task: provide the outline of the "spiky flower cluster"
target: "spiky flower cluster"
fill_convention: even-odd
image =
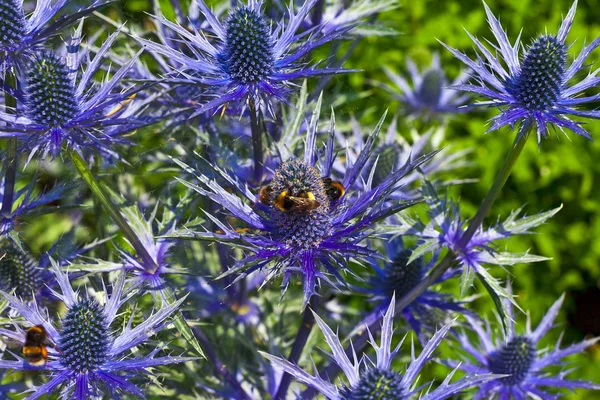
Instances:
[[[12,240],[7,238],[0,241],[0,255],[3,255],[0,259],[0,289],[7,291],[14,290],[15,295],[24,298],[30,298],[35,292],[40,290],[42,282],[42,272],[38,267],[36,261]]]
[[[3,47],[10,47],[14,46],[21,41],[25,33],[25,21],[22,8],[22,2],[18,0],[8,0],[0,4],[0,41]]]

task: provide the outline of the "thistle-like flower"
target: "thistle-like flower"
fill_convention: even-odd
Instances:
[[[129,380],[136,373],[147,373],[146,368],[188,361],[188,358],[171,356],[155,357],[161,348],[156,348],[147,355],[135,358],[128,357],[128,352],[135,347],[141,346],[152,336],[166,325],[165,321],[180,305],[183,299],[164,307],[133,328],[129,325],[125,326],[121,332],[113,332],[111,324],[115,319],[119,309],[134,293],[123,296],[125,276],[121,273],[105,303],[88,296],[82,298],[70,287],[69,279],[56,263],[52,263],[52,270],[61,290],[53,293],[67,306],[66,315],[56,324],[42,310],[34,299],[32,304],[26,303],[17,297],[2,291],[0,293],[26,322],[26,326],[35,327],[36,331],[48,336],[47,356],[35,361],[14,355],[15,360],[0,359],[0,369],[45,371],[51,375],[49,381],[43,385],[32,388],[29,399],[36,399],[60,390],[68,398],[81,400],[104,395],[116,398],[122,393],[129,393],[143,398],[143,391]],[[24,345],[28,333],[15,324],[16,330],[0,329],[0,334]]]
[[[118,136],[148,123],[148,121],[136,117],[139,104],[130,100],[144,86],[132,87],[122,90],[121,81],[135,63],[137,56],[133,58],[110,77],[99,84],[92,80],[101,67],[105,55],[117,37],[118,31],[111,35],[100,48],[93,59],[87,57],[88,51],[80,49],[82,26],[81,23],[67,47],[67,55],[63,56],[51,51],[38,51],[28,55],[20,79],[21,90],[15,93],[22,107],[18,107],[15,115],[0,111],[0,120],[6,123],[0,129],[0,137],[16,136],[24,141],[25,146],[31,153],[30,157],[39,152],[44,156],[49,152],[57,154],[63,144],[83,154],[96,150],[109,157],[118,157],[117,153],[112,149],[112,145],[125,142]],[[81,73],[82,62],[88,60],[85,70]]]
[[[382,327],[381,344],[377,346],[374,339],[369,333],[371,341],[376,353],[376,362],[367,362],[365,358],[359,361],[355,352],[352,361],[347,355],[338,337],[315,312],[316,321],[332,352],[332,358],[344,373],[348,383],[338,388],[332,383],[319,377],[316,370],[312,376],[296,365],[284,359],[262,352],[260,353],[272,362],[274,366],[282,369],[301,382],[314,388],[329,400],[350,400],[385,399],[406,400],[419,393],[423,386],[414,389],[415,380],[423,367],[451,328],[451,324],[446,325],[433,335],[431,339],[424,347],[420,355],[416,358],[412,355],[410,364],[403,375],[391,369],[391,364],[402,344],[402,340],[393,351],[391,347],[394,332],[393,323],[395,301],[393,297],[383,318]],[[471,387],[482,384],[498,377],[490,374],[470,374],[454,383],[450,382],[456,370],[453,370],[446,378],[438,388],[418,398],[426,400],[439,400],[448,398]]]
[[[186,29],[159,16],[154,17],[163,25],[178,34],[180,38],[171,42],[178,44],[172,48],[168,43],[160,44],[141,38],[137,39],[150,51],[163,55],[172,67],[171,75],[174,83],[200,87],[203,93],[216,98],[198,105],[190,117],[223,107],[230,103],[243,109],[247,104],[256,109],[264,105],[270,108],[273,98],[287,103],[291,81],[299,78],[340,73],[346,71],[340,68],[323,68],[307,67],[298,61],[316,48],[342,35],[353,26],[348,26],[333,32],[319,33],[297,33],[298,29],[318,0],[307,0],[296,13],[291,6],[288,11],[288,21],[280,21],[272,31],[271,25],[263,13],[263,0],[249,0],[245,5],[241,2],[230,11],[224,22],[220,22],[217,17],[202,0],[195,0],[201,12],[209,23],[211,33],[216,37],[214,41],[208,41],[207,30],[191,33]],[[183,43],[187,49],[181,49]]]
[[[245,225],[237,230],[208,214],[222,233],[198,232],[191,231],[182,233],[183,237],[214,241],[241,247],[248,254],[228,271],[226,275],[241,272],[248,274],[256,270],[268,268],[268,278],[284,273],[283,288],[286,289],[293,273],[300,273],[304,280],[304,299],[306,303],[313,293],[319,279],[330,281],[328,275],[335,277],[339,283],[344,282],[340,272],[346,268],[348,259],[365,260],[369,256],[377,257],[377,252],[360,242],[377,232],[375,223],[414,204],[412,201],[387,201],[399,181],[416,168],[431,159],[433,154],[424,155],[415,160],[409,160],[376,186],[368,182],[356,189],[355,184],[373,151],[374,142],[383,122],[383,117],[369,137],[357,160],[351,163],[340,181],[332,179],[332,166],[334,162],[334,134],[331,130],[321,158],[317,156],[316,141],[317,118],[313,117],[308,132],[303,158],[297,158],[293,155],[278,166],[269,185],[262,188],[257,192],[250,189],[236,178],[220,168],[213,166],[214,173],[235,192],[228,191],[216,181],[194,170],[179,160],[173,160],[196,178],[200,184],[182,181],[185,185],[220,205]]]
[[[553,350],[538,351],[537,347],[539,342],[552,327],[564,299],[564,295],[554,303],[535,330],[531,333],[530,322],[527,323],[527,332],[523,334],[518,334],[515,329],[511,304],[507,305],[511,322],[507,335],[503,338],[499,338],[494,342],[489,323],[485,330],[478,321],[468,318],[470,325],[479,338],[479,346],[474,346],[465,333],[458,336],[459,344],[473,357],[461,362],[452,363],[468,373],[486,373],[501,374],[507,376],[494,379],[480,386],[475,398],[480,399],[488,398],[513,399],[535,398],[548,399],[556,397],[541,388],[564,388],[572,390],[580,388],[600,390],[600,385],[584,381],[567,379],[566,375],[573,370],[563,371],[554,375],[545,368],[550,366],[563,365],[562,359],[570,355],[579,353],[600,340],[600,338],[594,338],[560,349],[560,341]]]
[[[421,117],[427,120],[435,118],[440,119],[449,114],[456,114],[466,111],[466,108],[460,108],[466,104],[469,96],[460,94],[447,86],[456,86],[467,82],[470,73],[463,71],[450,84],[441,66],[438,53],[434,53],[430,67],[423,72],[419,71],[412,59],[407,58],[407,66],[412,85],[402,76],[397,74],[388,67],[384,67],[384,71],[397,88],[386,85],[381,86],[403,104],[405,113],[414,118]]]
[[[456,85],[455,89],[478,94],[490,100],[474,104],[501,107],[501,114],[493,118],[488,133],[507,125],[513,126],[517,123],[523,123],[522,135],[524,130],[535,125],[537,130],[538,143],[547,136],[549,126],[562,130],[567,129],[591,140],[590,134],[578,122],[571,120],[570,116],[600,118],[600,112],[578,110],[577,106],[597,100],[599,96],[579,96],[582,92],[596,86],[600,83],[597,70],[578,81],[574,80],[576,74],[586,67],[585,60],[594,49],[600,45],[600,37],[584,48],[571,65],[567,66],[567,51],[569,47],[565,42],[576,12],[577,1],[575,1],[561,25],[557,35],[546,34],[536,37],[521,57],[520,53],[522,46],[519,39],[512,46],[500,23],[485,3],[484,5],[490,27],[498,43],[498,47],[494,46],[499,55],[494,54],[476,38],[469,34],[478,50],[477,60],[472,60],[463,53],[443,44],[456,57],[469,67],[477,84]]]
[[[368,281],[368,288],[357,288],[357,290],[370,294],[377,303],[374,308],[349,335],[351,336],[363,330],[365,326],[370,326],[377,321],[387,308],[391,300],[395,295],[401,298],[420,283],[437,261],[437,257],[434,257],[426,264],[421,257],[408,264],[412,251],[404,246],[400,237],[387,241],[385,248],[390,262],[386,262],[382,269],[377,263],[373,264],[374,273]],[[402,310],[402,314],[422,343],[426,343],[427,339],[426,332],[435,332],[436,328],[446,324],[455,312],[468,313],[461,302],[454,301],[447,295],[428,289],[416,298],[412,303]],[[460,271],[454,270],[449,270],[441,276],[436,283],[440,283],[457,275]]]
[[[38,263],[30,256],[28,252],[21,247],[19,243],[15,242],[11,237],[0,239],[0,289],[10,293],[12,290],[17,297],[28,299],[42,288],[42,269],[38,268]]]
[[[65,15],[59,18],[55,18],[69,1],[59,0],[55,2],[51,0],[38,0],[34,11],[28,16],[24,13],[23,0],[3,0],[0,4],[0,70],[3,76],[7,69],[15,64],[24,62],[30,52],[39,50],[49,38],[58,34],[65,28],[97,10],[111,0],[102,0],[94,1],[90,6],[82,8],[76,12]]]

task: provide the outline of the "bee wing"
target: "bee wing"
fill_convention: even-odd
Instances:
[[[289,196],[286,198],[293,202],[296,208],[300,209],[311,210],[316,208],[320,206],[320,203],[316,200],[307,198],[291,196]]]

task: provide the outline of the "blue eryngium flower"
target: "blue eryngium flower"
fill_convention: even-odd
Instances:
[[[441,68],[439,56],[436,52],[432,59],[431,66],[423,72],[419,72],[415,64],[411,59],[407,57],[407,65],[412,85],[402,76],[385,67],[384,71],[398,89],[386,85],[382,86],[404,105],[405,112],[413,118],[420,117],[427,119],[435,118],[440,119],[449,114],[464,112],[467,108],[460,108],[468,101],[468,96],[460,94],[448,87],[449,85],[445,71]],[[450,85],[454,86],[462,84],[468,80],[469,74],[463,70]]]
[[[332,383],[319,377],[315,369],[313,376],[286,360],[263,352],[259,352],[277,367],[290,374],[299,381],[316,389],[329,400],[354,400],[383,399],[406,400],[417,394],[423,386],[414,389],[415,382],[421,370],[451,328],[451,324],[446,325],[439,330],[424,347],[420,355],[416,359],[413,354],[404,374],[391,370],[391,364],[402,344],[402,340],[395,349],[391,349],[393,334],[393,322],[395,302],[393,297],[383,318],[381,340],[380,346],[376,345],[373,337],[369,333],[371,341],[376,353],[376,363],[368,362],[362,358],[358,361],[357,354],[353,353],[353,362],[347,355],[342,344],[337,336],[315,312],[316,321],[332,352],[332,358],[344,373],[348,381],[347,386],[337,387]],[[418,397],[423,400],[438,400],[445,399],[476,385],[482,384],[496,377],[490,374],[471,374],[453,383],[449,383],[454,374],[454,370],[446,378],[440,386],[431,392]]]
[[[38,51],[29,55],[26,60],[23,71],[19,78],[21,90],[14,93],[22,106],[18,107],[15,115],[0,111],[0,120],[6,124],[0,128],[0,137],[16,136],[24,141],[26,149],[31,152],[30,158],[39,151],[44,156],[49,152],[56,154],[60,151],[62,143],[84,155],[97,150],[107,157],[118,157],[117,153],[112,149],[112,145],[125,142],[119,137],[124,133],[149,123],[136,116],[138,103],[131,101],[132,97],[141,87],[131,87],[123,89],[121,79],[125,76],[135,63],[137,56],[101,83],[94,82],[92,77],[99,72],[107,52],[116,39],[118,31],[111,35],[100,48],[93,59],[87,58],[87,51],[80,49],[82,24],[80,25],[73,38],[67,46],[67,55],[63,56],[51,51]]]
[[[586,138],[591,139],[589,133],[577,122],[571,120],[569,116],[600,118],[600,111],[579,111],[576,106],[597,100],[598,96],[579,96],[582,92],[597,85],[600,81],[596,71],[576,82],[569,83],[579,71],[586,67],[584,63],[589,54],[600,44],[600,38],[596,39],[582,50],[570,66],[567,66],[567,51],[569,47],[565,42],[575,15],[577,1],[575,1],[556,35],[543,34],[535,38],[521,58],[520,54],[521,44],[518,39],[514,46],[510,44],[507,35],[498,21],[484,2],[484,5],[491,29],[499,45],[493,49],[500,54],[493,54],[476,38],[469,34],[481,54],[477,53],[477,60],[472,60],[464,54],[442,43],[455,56],[471,68],[473,77],[478,84],[456,85],[455,89],[476,93],[490,100],[474,105],[500,106],[502,113],[494,118],[488,132],[520,122],[528,126],[537,125],[538,143],[547,136],[548,125],[563,130],[568,129]],[[505,62],[506,68],[502,65],[501,61]]]
[[[104,304],[89,296],[83,298],[72,289],[67,276],[54,261],[51,267],[61,292],[54,292],[55,296],[66,304],[67,312],[56,324],[40,308],[35,299],[29,304],[15,296],[2,291],[0,293],[9,303],[12,309],[24,319],[26,327],[41,325],[47,333],[50,344],[55,347],[48,346],[48,360],[43,366],[32,366],[28,361],[16,355],[14,360],[0,360],[0,369],[45,371],[50,374],[50,379],[43,385],[32,388],[29,399],[36,399],[59,390],[63,392],[66,398],[81,400],[104,395],[116,399],[123,391],[143,398],[143,391],[129,380],[133,375],[147,373],[147,368],[186,361],[191,359],[176,356],[154,357],[161,349],[157,348],[146,355],[134,358],[128,357],[129,351],[135,347],[140,347],[152,336],[166,326],[166,320],[180,305],[184,299],[165,306],[133,328],[129,324],[120,331],[115,331],[111,325],[117,316],[118,310],[134,294],[123,295],[125,276],[122,272]],[[0,328],[0,335],[10,338],[24,345],[26,332],[15,323],[16,331]]]
[[[212,110],[231,102],[243,107],[247,104],[257,108],[263,104],[269,107],[274,98],[288,103],[291,81],[299,78],[345,72],[340,68],[322,68],[308,67],[299,61],[315,48],[340,36],[352,27],[347,26],[332,32],[320,33],[316,31],[296,33],[317,0],[305,1],[296,14],[290,6],[288,22],[281,21],[274,30],[262,11],[263,0],[248,0],[247,5],[239,1],[238,7],[231,9],[223,24],[202,0],[195,0],[212,29],[209,35],[208,30],[191,33],[186,29],[159,16],[154,18],[179,35],[181,39],[163,44],[158,44],[145,39],[139,39],[148,50],[165,56],[172,67],[172,73],[182,75],[173,81],[188,86],[193,85],[201,87],[208,96],[217,98],[198,105],[193,116]],[[207,36],[216,36],[214,41],[207,40]],[[169,43],[177,43],[177,48],[170,47]]]
[[[60,33],[64,29],[78,20],[92,13],[111,0],[102,0],[94,1],[90,6],[82,8],[77,12],[65,15],[59,18],[54,18],[68,2],[68,0],[56,0],[53,5],[53,0],[38,0],[34,12],[26,16],[23,9],[23,0],[3,0],[0,4],[0,69],[2,77],[7,69],[17,63],[21,64],[30,52],[40,49],[49,38]]]
[[[599,390],[600,386],[589,382],[566,379],[566,375],[573,370],[563,371],[554,375],[545,368],[552,366],[563,366],[562,358],[579,353],[600,340],[600,338],[594,338],[560,349],[560,341],[553,350],[538,351],[537,347],[539,342],[552,327],[564,299],[564,295],[553,304],[533,333],[528,320],[526,334],[519,334],[515,331],[514,318],[511,304],[507,305],[511,322],[508,333],[504,338],[500,338],[494,342],[489,324],[485,330],[478,321],[468,317],[470,325],[479,338],[479,347],[474,346],[464,332],[458,338],[461,347],[471,355],[473,359],[456,362],[457,367],[469,373],[483,373],[504,374],[508,376],[492,380],[480,386],[477,394],[473,399],[486,399],[490,398],[509,399],[523,399],[528,398],[553,399],[558,397],[546,392],[541,388],[548,387],[573,389],[582,388]]]
[[[227,225],[211,215],[207,214],[223,233],[197,232],[185,232],[180,236],[202,240],[216,241],[242,248],[247,255],[224,275],[242,272],[246,275],[256,270],[268,268],[270,277],[284,273],[283,288],[286,289],[293,273],[300,273],[304,280],[304,298],[305,304],[313,293],[318,282],[323,279],[332,283],[321,267],[340,282],[344,282],[340,272],[347,268],[348,259],[365,260],[369,257],[377,257],[377,251],[361,243],[368,237],[377,234],[376,223],[416,203],[412,201],[387,201],[401,179],[432,157],[433,153],[408,161],[377,185],[372,186],[370,181],[356,189],[355,184],[373,150],[374,142],[384,120],[385,114],[368,139],[358,158],[349,165],[340,183],[345,190],[332,186],[331,175],[335,149],[333,128],[330,133],[321,158],[317,156],[316,141],[316,118],[309,129],[303,158],[291,157],[280,164],[276,170],[269,186],[260,191],[253,191],[235,177],[213,165],[214,173],[234,191],[227,190],[216,181],[194,170],[179,160],[173,160],[198,179],[199,185],[190,182],[182,181],[189,188],[212,200],[245,225],[241,231]],[[298,199],[304,197],[309,208],[299,206],[286,208],[285,199],[289,196]]]

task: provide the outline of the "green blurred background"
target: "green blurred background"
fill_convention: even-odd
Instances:
[[[537,229],[538,234],[516,238],[504,244],[513,252],[527,251],[552,258],[549,262],[516,266],[507,271],[493,270],[496,277],[512,275],[514,290],[523,309],[529,310],[534,327],[549,306],[564,292],[569,293],[559,318],[560,326],[549,335],[547,345],[554,344],[561,331],[565,331],[565,344],[600,334],[600,211],[600,145],[572,134],[567,138],[560,132],[556,132],[539,146],[532,136],[487,221],[493,224],[498,216],[506,217],[510,211],[523,206],[526,213],[531,214],[563,205],[563,209],[546,225]],[[382,15],[378,21],[400,33],[395,35],[362,39],[345,67],[361,69],[365,72],[335,78],[326,91],[326,105],[335,101],[337,117],[342,121],[353,114],[365,125],[374,124],[387,107],[394,114],[401,115],[401,107],[388,93],[371,85],[372,80],[390,83],[382,69],[383,64],[399,73],[406,74],[406,58],[411,57],[421,67],[427,67],[434,52],[439,52],[444,67],[451,79],[457,75],[462,66],[436,40],[442,41],[472,55],[472,45],[463,28],[481,38],[493,39],[486,21],[483,4],[476,0],[418,0],[399,2],[398,8]],[[451,196],[460,202],[465,217],[472,216],[489,187],[514,138],[513,131],[505,129],[486,135],[487,119],[496,114],[496,110],[484,110],[452,118],[446,130],[446,144],[458,149],[470,149],[469,159],[473,164],[471,168],[460,171],[460,178],[476,178],[478,182],[451,188]],[[572,3],[567,0],[489,0],[488,4],[514,41],[521,30],[524,44],[528,44],[537,33],[556,31]],[[579,2],[578,11],[569,38],[574,44],[570,51],[572,55],[600,34],[600,0],[584,0]],[[152,12],[151,0],[129,0],[120,2],[110,11],[114,18],[147,25],[148,18],[145,12]],[[569,377],[600,381],[600,346],[569,360],[579,368]],[[492,304],[485,295],[474,301],[474,307],[491,317]],[[589,121],[587,127],[593,137],[600,138],[600,122]],[[600,399],[598,394],[578,392],[567,398]],[[415,124],[400,118],[400,131],[408,137],[409,129]],[[588,59],[592,62],[600,61],[600,49]],[[351,44],[347,43],[340,47],[340,55]],[[150,147],[159,147],[161,143],[155,142]]]

